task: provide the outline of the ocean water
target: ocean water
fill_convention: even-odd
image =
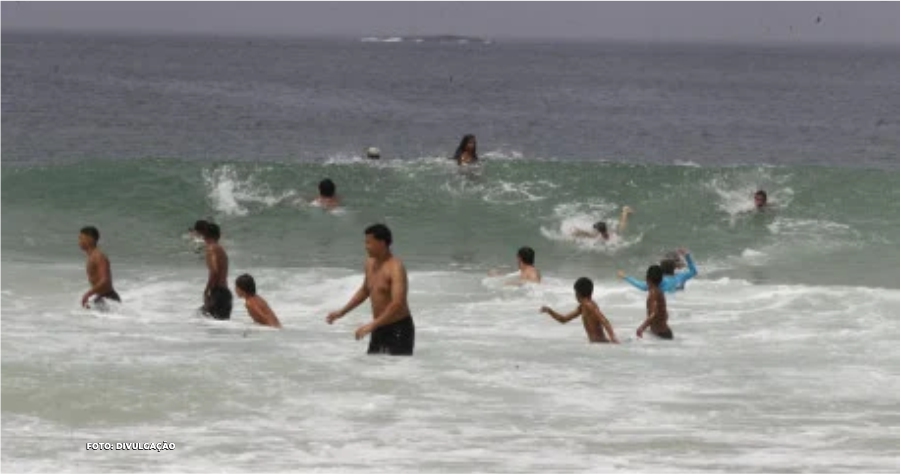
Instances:
[[[307,472],[896,472],[899,464],[899,124],[898,48],[712,46],[708,45],[436,43],[226,38],[2,35],[2,469],[12,472]],[[364,227],[383,221],[394,231],[394,250],[409,267],[410,305],[418,331],[413,358],[370,357],[352,332],[371,318],[365,305],[330,327],[323,318],[345,303],[362,281]],[[250,272],[286,328],[280,331],[254,326],[238,299],[230,322],[210,321],[195,315],[205,280],[204,262],[184,230],[203,216],[220,223],[233,277]],[[667,297],[675,341],[637,340],[633,334],[644,316],[645,295],[615,278],[618,268],[639,276],[667,250],[690,248],[700,271],[683,292]],[[97,225],[124,303],[103,314],[78,307],[86,285],[77,229]],[[578,320],[563,326],[537,311],[544,304],[567,311],[575,305],[571,283],[582,275],[595,280],[595,297],[624,344],[590,346]],[[544,280],[540,286],[505,287],[489,270],[513,271],[518,246],[533,246]],[[570,237],[572,230],[602,219],[614,223],[623,204],[635,209],[626,231],[612,246]],[[463,173],[447,159],[464,133],[476,133],[483,165]],[[321,178],[333,178],[344,205],[331,213],[310,204]],[[167,451],[92,451],[91,442],[174,443]],[[767,189],[773,209],[752,213],[751,194]],[[370,162],[360,156],[365,146],[380,146],[384,159]]]

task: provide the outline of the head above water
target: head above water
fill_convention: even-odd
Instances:
[[[367,252],[370,257],[378,258],[383,256],[388,253],[393,240],[391,231],[385,224],[375,224],[366,228],[364,232],[365,240],[365,247]]]
[[[602,221],[597,221],[592,227],[606,238],[608,236],[608,232],[607,225],[606,223]]]
[[[85,250],[92,247],[96,246],[99,241],[100,235],[99,231],[96,227],[92,226],[86,226],[80,229],[79,238],[79,247]]]
[[[646,280],[648,284],[652,284],[655,286],[659,286],[662,281],[663,277],[663,271],[660,265],[653,265],[648,268],[646,276]]]
[[[236,278],[235,287],[238,293],[242,293],[246,297],[251,297],[256,295],[256,288],[255,281],[251,275],[247,274],[243,274]]]
[[[535,256],[535,251],[531,247],[525,246],[518,249],[517,254],[518,259],[522,264],[530,266],[534,266]]]
[[[472,155],[473,159],[478,159],[477,152],[477,146],[476,137],[472,134],[465,134],[462,138],[455,153],[454,158],[459,161],[463,153],[466,152]]]
[[[336,186],[332,180],[327,177],[320,182],[318,186],[319,192],[321,197],[330,198],[334,197],[336,190]]]
[[[369,147],[366,151],[366,155],[368,159],[379,159],[380,157],[380,151],[378,148],[374,147]]]
[[[592,297],[593,291],[593,281],[586,277],[582,277],[577,279],[574,285],[574,289],[577,299],[580,300]]]
[[[210,223],[205,220],[196,220],[193,227],[188,230],[202,237],[206,234],[208,227]]]
[[[763,190],[758,190],[754,195],[754,202],[756,207],[759,208],[763,207],[767,205],[767,193]]]

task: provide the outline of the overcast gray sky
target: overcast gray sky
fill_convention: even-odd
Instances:
[[[337,2],[331,3],[275,2],[23,2],[4,1],[1,6],[3,30],[45,30],[174,32],[232,34],[339,35],[343,36],[448,34],[499,38],[526,38],[664,40],[758,41],[899,43],[899,2],[630,2],[386,2]]]

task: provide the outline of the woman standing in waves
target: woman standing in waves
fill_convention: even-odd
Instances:
[[[475,136],[471,134],[467,134],[462,139],[455,153],[453,158],[457,163],[458,165],[471,164],[478,162],[478,156],[476,150],[476,140]]]

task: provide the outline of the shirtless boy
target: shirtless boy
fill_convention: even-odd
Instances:
[[[87,254],[86,268],[87,276],[91,287],[83,296],[81,301],[82,307],[89,308],[88,302],[91,296],[95,296],[93,303],[101,303],[107,298],[121,303],[121,299],[113,287],[110,263],[106,255],[97,247],[100,236],[98,228],[91,226],[86,226],[80,230],[78,243],[80,248]]]
[[[673,340],[673,334],[667,323],[668,321],[668,315],[664,293],[660,286],[663,279],[663,269],[658,265],[653,265],[648,268],[646,279],[648,290],[647,302],[646,306],[647,310],[647,318],[639,327],[636,332],[637,337],[641,338],[645,330],[649,327],[653,334],[662,339]]]
[[[563,325],[581,315],[585,331],[591,343],[619,343],[612,326],[592,298],[593,288],[593,283],[590,279],[582,277],[575,282],[574,287],[576,299],[579,305],[573,311],[566,315],[562,315],[547,306],[541,307],[541,312],[548,314]]]

